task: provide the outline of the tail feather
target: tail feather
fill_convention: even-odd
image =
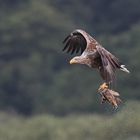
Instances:
[[[120,66],[120,70],[121,70],[125,72],[130,73],[130,71],[124,66],[126,65],[122,65]]]

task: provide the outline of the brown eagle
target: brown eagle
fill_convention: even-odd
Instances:
[[[80,52],[82,54],[79,56],[77,56],[73,58],[70,60],[70,64],[78,63],[87,65],[92,68],[96,68],[99,70],[100,74],[104,81],[105,82],[110,85],[110,84],[114,82],[115,78],[115,72],[118,68],[119,69],[125,72],[129,73],[129,72],[125,66],[112,54],[104,48],[92,37],[87,33],[84,31],[80,29],[76,29],[78,30],[75,30],[66,37],[63,42],[65,45],[63,49],[63,51],[66,51],[67,53],[71,53],[71,54]]]

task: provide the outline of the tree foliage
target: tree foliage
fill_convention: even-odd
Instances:
[[[25,118],[17,116],[13,116],[8,114],[0,113],[0,119],[1,123],[0,128],[0,139],[5,140],[16,140],[14,139],[23,140],[28,140],[26,139],[35,140],[55,140],[53,139],[62,140],[72,140],[70,139],[76,140],[78,139],[83,140],[87,139],[88,140],[92,139],[99,140],[130,140],[134,139],[136,140],[140,139],[140,112],[139,107],[140,109],[140,103],[136,102],[132,101],[134,102],[130,102],[119,112],[115,114],[117,115],[102,115],[96,114],[80,115],[70,115],[66,117],[58,117],[50,115],[46,115],[34,116],[29,118]]]

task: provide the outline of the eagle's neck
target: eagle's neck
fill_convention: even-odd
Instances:
[[[84,64],[90,67],[92,67],[91,62],[91,61],[88,57],[82,56],[79,57],[79,62],[80,64]]]

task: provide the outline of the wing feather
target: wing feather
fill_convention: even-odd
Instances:
[[[64,51],[69,47],[70,39],[68,39],[67,42],[65,40],[66,43],[62,51]],[[63,40],[63,42],[64,42],[64,41]]]
[[[110,83],[114,83],[115,79],[115,72],[117,68],[120,68],[120,63],[118,59],[104,48],[100,45],[97,45],[96,48],[98,52],[100,55],[102,63],[102,67],[100,71],[101,74],[103,78],[106,82],[110,84]]]
[[[77,32],[78,33],[72,33],[65,38],[63,42],[65,45],[63,49],[63,51],[67,51],[65,52],[70,53],[71,51],[71,54],[75,53],[79,53],[80,52],[82,54],[84,50],[85,50],[87,45],[87,41],[86,40],[82,34]]]
[[[63,43],[65,43],[70,37],[70,35],[69,35],[64,39]]]
[[[73,43],[72,42],[68,43],[70,44],[69,48],[67,49],[67,53],[71,52],[73,49]]]

